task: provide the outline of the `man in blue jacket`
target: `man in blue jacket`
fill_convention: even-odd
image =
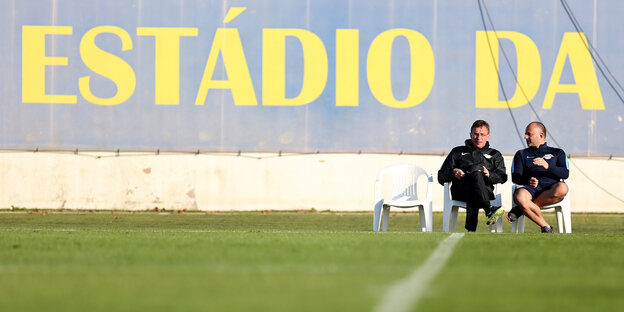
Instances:
[[[490,128],[488,123],[483,120],[476,120],[471,127],[470,139],[466,140],[464,145],[453,148],[438,171],[438,183],[451,182],[451,194],[453,199],[467,202],[465,229],[470,232],[476,231],[478,220],[478,208],[483,208],[486,214],[488,224],[493,223],[505,213],[501,207],[492,208],[489,201],[495,198],[493,191],[493,184],[503,183],[507,180],[507,176],[503,158],[500,152],[489,147]]]
[[[512,182],[518,185],[513,196],[516,206],[508,214],[508,219],[511,223],[523,214],[541,227],[542,233],[553,233],[553,229],[543,218],[540,207],[556,203],[562,200],[568,192],[568,186],[561,180],[569,178],[569,169],[566,154],[562,149],[547,146],[545,139],[547,131],[544,125],[540,122],[531,122],[526,128],[525,137],[528,147],[517,152],[514,157],[512,167]]]

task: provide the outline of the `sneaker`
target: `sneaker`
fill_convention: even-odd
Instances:
[[[521,210],[518,206],[514,206],[507,214],[507,220],[511,223],[516,222],[520,216],[524,215],[523,214]]]
[[[541,232],[544,233],[554,233],[554,231],[552,227],[553,226],[548,225],[548,226],[541,227]]]
[[[501,206],[501,208],[499,208],[495,211],[489,216],[487,216],[486,220],[486,224],[489,225],[495,223],[498,219],[499,218],[504,215],[504,210]]]

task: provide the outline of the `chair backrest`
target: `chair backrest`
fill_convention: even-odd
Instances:
[[[428,171],[418,166],[409,164],[400,164],[387,167],[381,171],[376,181],[375,194],[376,199],[381,199],[381,194],[380,185],[384,176],[389,175],[392,181],[392,185],[391,199],[394,200],[400,199],[407,200],[418,200],[418,190],[417,183],[420,176],[424,174],[427,178],[426,198],[429,199],[432,197],[432,189],[433,177]]]

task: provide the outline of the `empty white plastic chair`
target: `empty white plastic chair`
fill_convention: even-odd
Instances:
[[[428,171],[415,165],[403,164],[391,166],[383,169],[380,173],[375,183],[375,198],[373,230],[378,231],[383,220],[383,231],[387,231],[388,227],[390,211],[390,207],[405,208],[413,208],[418,207],[421,227],[421,232],[432,232],[432,195],[433,177]],[[390,176],[393,184],[392,191],[390,198],[382,198],[381,185],[382,178],[387,175]],[[423,175],[427,177],[426,197],[423,200],[418,198],[417,180]]]
[[[559,233],[572,233],[571,212],[571,208],[569,196],[569,188],[568,192],[564,198],[560,201],[554,204],[544,206],[540,207],[541,210],[550,209],[555,209],[557,221],[557,225]],[[512,222],[512,232],[524,232],[525,224],[525,216],[523,215],[518,217],[518,221]],[[513,194],[515,194],[516,184],[513,184],[512,188],[512,192],[511,207],[515,206],[514,205],[513,198]]]
[[[458,209],[461,208],[466,209],[467,205],[465,201],[454,200],[451,198],[450,183],[446,182],[444,185],[444,197],[443,220],[443,232],[456,232]],[[495,183],[494,188],[495,199],[490,201],[491,207],[497,208],[502,207],[502,197],[499,185]],[[490,224],[489,226],[490,232],[503,232],[502,217],[496,220],[495,224]]]

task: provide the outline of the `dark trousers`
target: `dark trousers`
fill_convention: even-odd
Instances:
[[[478,220],[478,214],[479,208],[483,208],[486,214],[489,215],[493,212],[489,200],[494,199],[493,188],[486,184],[484,175],[480,172],[473,172],[468,174],[463,178],[458,180],[454,179],[451,186],[451,194],[453,199],[467,202],[466,213],[466,218],[465,229],[469,231],[476,231]]]

